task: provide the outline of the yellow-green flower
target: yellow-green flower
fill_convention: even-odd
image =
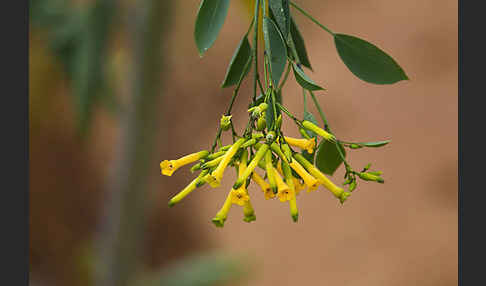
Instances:
[[[307,191],[310,192],[316,190],[319,184],[319,181],[305,170],[305,168],[300,165],[300,163],[296,160],[292,160],[291,164],[290,162],[289,164],[291,168],[295,170],[298,175],[303,179],[308,188]]]
[[[293,179],[295,188],[296,195],[299,195],[300,191],[305,190],[306,185],[299,179],[298,179],[294,177],[291,179]]]
[[[198,184],[207,173],[209,171],[205,170],[200,173],[198,177],[197,177],[188,185],[180,192],[172,198],[169,202],[169,207],[171,207],[180,201],[198,187]]]
[[[296,198],[295,193],[289,201],[289,204],[291,216],[294,222],[297,222],[298,220],[298,210],[296,200]]]
[[[254,157],[248,165],[246,169],[239,175],[237,180],[233,186],[234,189],[238,189],[246,180],[251,174],[267,152],[268,148],[270,147],[266,144],[262,144],[256,153]]]
[[[316,146],[316,140],[315,138],[307,139],[300,139],[296,138],[288,137],[285,136],[285,140],[289,145],[294,146],[307,151],[310,155],[311,154],[313,153]]]
[[[223,175],[225,170],[229,163],[240,147],[245,141],[245,138],[241,138],[236,141],[226,153],[221,157],[221,161],[215,170],[211,173],[205,176],[205,180],[212,188],[220,186]]]
[[[214,218],[213,217],[212,221],[217,227],[223,227],[225,222],[227,218],[228,213],[231,208],[232,204],[231,191],[227,196],[227,197],[222,207],[218,212]]]
[[[302,126],[306,129],[312,131],[322,137],[326,140],[330,141],[334,141],[335,140],[335,136],[329,133],[323,129],[319,127],[310,121],[305,120],[302,122]]]
[[[266,200],[271,199],[275,197],[275,194],[274,194],[272,189],[268,183],[260,176],[255,172],[254,173],[253,171],[252,176],[253,181],[257,183],[261,189],[264,194]]]
[[[274,170],[274,175],[277,185],[278,192],[277,195],[280,201],[283,202],[289,201],[292,197],[293,196],[295,196],[294,190],[293,190],[283,181],[281,177],[275,169]]]
[[[176,160],[165,160],[160,163],[161,173],[162,174],[168,176],[172,176],[173,173],[178,169],[183,166],[204,158],[209,155],[208,151],[204,150],[199,152],[193,153]]]
[[[231,202],[238,205],[242,206],[246,205],[244,204],[249,201],[249,196],[245,190],[244,188],[240,188],[236,190],[232,189],[231,192]]]
[[[335,197],[337,197],[343,203],[347,198],[350,194],[349,192],[345,192],[343,188],[337,186],[331,181],[319,170],[313,165],[309,162],[299,153],[294,154],[295,161],[299,161],[307,170],[310,174],[314,177],[327,189],[333,193]]]

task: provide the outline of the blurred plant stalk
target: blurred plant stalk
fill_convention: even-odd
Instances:
[[[150,171],[149,163],[154,149],[156,108],[160,95],[160,80],[163,76],[164,71],[162,67],[164,62],[163,41],[168,30],[168,23],[172,1],[166,0],[121,1],[101,0],[108,2],[115,9],[119,9],[120,22],[126,26],[120,27],[126,31],[126,41],[130,46],[127,50],[131,65],[119,89],[131,91],[129,95],[129,100],[124,112],[120,112],[120,137],[118,141],[116,158],[113,163],[113,171],[108,187],[108,199],[100,229],[100,235],[98,243],[99,266],[97,270],[95,284],[101,286],[114,286],[133,285],[142,268],[143,236],[145,231],[147,208],[148,182]]]

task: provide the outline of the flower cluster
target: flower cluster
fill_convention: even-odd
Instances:
[[[317,190],[321,185],[335,196],[342,204],[351,193],[333,183],[316,167],[300,153],[293,150],[292,146],[312,154],[316,148],[317,138],[294,138],[282,135],[280,130],[278,136],[275,131],[262,132],[253,132],[242,137],[236,137],[233,144],[221,147],[213,152],[202,151],[188,155],[176,160],[165,160],[160,163],[161,171],[163,175],[171,176],[178,168],[191,163],[196,163],[191,167],[192,172],[199,171],[199,175],[179,193],[170,199],[169,206],[175,205],[197,188],[207,184],[213,188],[219,187],[225,172],[229,166],[236,168],[238,176],[229,192],[223,205],[212,221],[218,227],[224,226],[229,211],[233,204],[243,207],[244,221],[249,222],[256,220],[255,213],[251,203],[251,197],[248,188],[251,182],[255,183],[261,191],[266,200],[278,198],[279,202],[288,203],[292,219],[298,221],[298,213],[296,197],[303,190],[310,192]],[[336,137],[309,121],[303,120],[300,125],[306,130],[314,132],[325,140],[334,142]],[[248,111],[259,113],[266,109],[267,104],[263,103]],[[224,127],[222,119],[221,128],[230,129]],[[264,173],[259,174],[257,167]]]

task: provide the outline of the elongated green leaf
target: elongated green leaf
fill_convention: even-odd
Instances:
[[[237,84],[241,76],[246,76],[249,71],[251,67],[251,62],[247,67],[247,64],[252,58],[251,52],[252,52],[250,44],[248,40],[247,35],[245,35],[239,44],[237,48],[234,53],[229,66],[228,67],[225,78],[222,84],[223,88],[231,86]],[[247,68],[245,70],[245,65]]]
[[[269,3],[269,7],[272,14],[275,19],[276,24],[277,24],[284,39],[288,39],[287,38],[289,34],[290,26],[290,16],[289,1],[287,0],[270,0]]]
[[[297,64],[293,63],[293,69],[296,80],[303,88],[314,91],[317,90],[324,90],[324,88],[323,88],[318,85],[306,75],[303,71]]]
[[[295,22],[292,17],[290,17],[291,21],[290,22],[290,32],[294,45],[291,49],[295,49],[295,52],[298,58],[299,59],[295,59],[302,64],[304,66],[312,70],[312,69],[305,45],[303,37],[300,32]]]
[[[270,61],[270,68],[272,76],[272,79],[274,86],[278,86],[278,84],[283,73],[284,72],[287,60],[287,48],[281,34],[278,29],[275,23],[269,18],[265,17],[263,20],[263,29],[265,44],[265,48]]]
[[[384,146],[391,142],[391,140],[383,140],[385,141],[370,142],[360,143],[360,144],[365,146],[368,147],[379,147]]]
[[[353,74],[364,81],[376,84],[392,84],[402,80],[408,80],[408,78],[404,71],[394,59],[374,45],[366,41],[353,36],[342,34],[335,34],[334,39],[336,48],[339,55],[345,64]]]
[[[202,0],[199,9],[197,16],[195,27],[195,33],[194,33],[196,44],[201,58],[205,52],[212,46],[216,39],[222,27],[225,20],[227,14],[230,1],[228,0]]]
[[[316,167],[321,171],[326,174],[331,175],[336,171],[343,161],[341,157],[337,148],[336,143],[327,141],[328,140],[322,140],[318,147],[316,154],[315,163]],[[342,145],[339,146],[344,156],[346,155],[345,151]]]

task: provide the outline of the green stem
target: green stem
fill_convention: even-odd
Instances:
[[[305,91],[304,87],[303,89],[302,87],[303,93],[303,99],[304,109],[304,113],[307,113],[307,97]]]
[[[313,17],[296,4],[292,1],[289,1],[290,5],[292,6],[300,12],[307,17],[316,24],[327,32],[331,34],[333,36],[335,36],[335,33],[323,25]]]
[[[318,110],[320,117],[322,120],[324,125],[324,129],[327,131],[331,132],[329,126],[329,125],[323,112],[313,92],[309,90],[309,92],[313,101],[315,105]]]
[[[259,16],[259,12],[260,0],[255,0],[255,7],[254,18],[253,22],[257,24],[255,24],[254,33],[254,47],[253,52],[255,69],[254,82],[254,87],[253,102],[257,101],[256,100],[257,94],[257,82],[259,82],[258,65],[258,36]]]
[[[341,141],[337,140],[335,141],[336,147],[337,149],[341,158],[342,159],[347,171],[351,171],[352,173],[352,170],[350,166],[347,162],[343,153],[342,152],[340,147]]]
[[[243,81],[245,75],[241,74],[236,87],[233,91],[232,97],[229,105],[225,114],[227,116],[231,115],[231,112],[236,98],[240,89],[242,81]],[[211,152],[215,152],[214,151],[220,138],[222,133],[222,129],[220,125],[216,137],[211,148]],[[237,136],[236,132],[235,132],[233,124],[231,122],[233,140],[234,142],[235,136]],[[244,68],[246,70],[251,62],[251,60],[246,63],[246,64]]]
[[[301,126],[300,120],[299,120],[287,110],[284,106],[279,103],[276,103],[276,104],[279,108],[282,111],[292,119],[296,122],[297,125]]]
[[[265,92],[262,85],[259,76],[257,80],[261,93],[262,93],[263,96],[265,93]]]

